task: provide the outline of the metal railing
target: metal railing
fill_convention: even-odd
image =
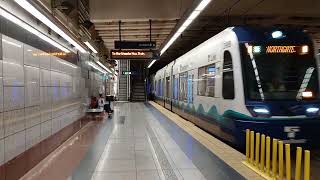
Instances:
[[[246,132],[246,159],[243,163],[266,179],[277,179],[284,180],[282,179],[291,180],[292,178],[292,167],[291,160],[293,159],[291,156],[290,144],[284,144],[283,141],[273,138],[272,142],[270,137],[260,133],[256,133],[247,129]],[[294,176],[294,180],[301,180],[302,176],[302,148],[297,146],[296,153],[296,160]],[[303,180],[310,180],[310,150],[304,150],[304,155]]]

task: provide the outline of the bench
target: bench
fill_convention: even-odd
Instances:
[[[97,119],[97,116],[102,114],[103,113],[104,113],[104,109],[103,108],[99,108],[97,109],[87,109],[86,112],[87,116],[88,115],[95,120]],[[99,116],[100,118],[102,117],[100,116]],[[104,116],[104,114],[102,115]]]

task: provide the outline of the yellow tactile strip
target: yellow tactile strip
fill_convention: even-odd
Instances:
[[[175,114],[154,102],[150,101],[149,104],[150,104],[157,109],[169,119],[171,120],[181,128],[188,133],[195,139],[227,164],[240,174],[246,179],[263,180],[263,178],[247,167],[241,162],[245,160],[245,155],[244,155],[223,142],[217,139],[211,135],[196,126],[192,123]]]

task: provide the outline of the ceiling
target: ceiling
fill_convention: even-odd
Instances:
[[[315,40],[320,49],[320,0],[216,0],[212,0],[208,7],[202,13],[176,41],[159,60],[153,65],[152,70],[155,71],[180,56],[227,27],[240,25],[263,26],[270,26],[274,25],[279,26],[299,27],[305,29]],[[119,20],[121,20],[122,40],[149,40],[149,19],[152,19],[152,40],[157,40],[157,47],[161,48],[164,44],[174,34],[172,34],[177,28],[176,24],[181,22],[186,16],[188,11],[194,4],[193,0],[135,0],[134,3],[129,0],[90,0],[90,10],[91,19],[94,23],[100,35],[109,49],[113,49],[113,40],[119,40]]]
[[[163,42],[168,36],[174,28],[185,10],[189,7],[192,2],[192,0],[135,0],[134,2],[130,0],[90,0],[90,11],[91,21],[94,22],[96,29],[104,41],[109,50],[114,48],[114,41],[120,39],[119,30],[119,23],[121,26],[121,40],[131,41],[129,40],[142,41],[150,41],[150,19],[151,21],[151,40],[157,42],[157,48],[159,48]]]

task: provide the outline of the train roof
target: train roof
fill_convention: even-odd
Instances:
[[[310,42],[311,42],[311,39],[308,34],[303,31],[303,29],[297,28],[291,28],[271,27],[256,27],[244,26],[240,26],[238,27],[233,27],[232,29],[236,34],[240,43],[249,42],[263,42],[267,41],[269,42],[276,41],[280,39],[283,40],[287,40],[293,43]],[[283,35],[278,38],[274,38],[272,34],[275,32],[279,32]]]

